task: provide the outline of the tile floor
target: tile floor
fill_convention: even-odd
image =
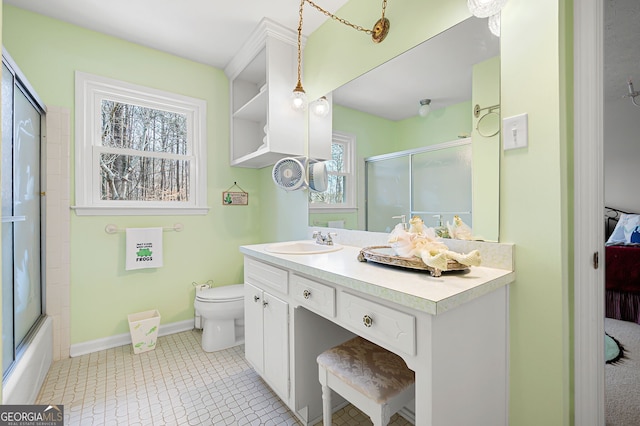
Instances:
[[[195,330],[159,337],[156,350],[135,355],[129,345],[55,362],[49,372],[38,397],[37,404],[63,404],[66,426],[113,425],[301,425],[297,419],[244,360],[244,345],[212,353],[204,353],[200,346],[200,332]],[[352,406],[348,406],[333,415],[333,425],[372,425],[367,417]],[[396,414],[392,419],[391,425],[411,425],[405,419]]]

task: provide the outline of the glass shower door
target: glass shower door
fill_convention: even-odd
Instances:
[[[453,224],[453,217],[457,214],[467,225],[472,226],[472,157],[471,144],[466,144],[412,155],[412,212],[412,216],[420,216],[428,227],[436,227],[440,225],[440,220],[444,226],[448,222]]]
[[[400,156],[376,161],[366,161],[366,230],[377,232],[390,232],[400,220],[392,218],[396,216],[405,215],[407,221],[409,220],[410,208],[409,188],[410,182],[410,156]]]
[[[41,236],[40,167],[41,110],[35,106],[7,67],[3,63],[2,86],[2,117],[3,121],[2,154],[2,234],[3,350],[3,373],[7,371],[28,334],[43,313],[41,275]]]

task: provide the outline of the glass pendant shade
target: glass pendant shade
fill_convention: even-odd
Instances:
[[[330,110],[329,102],[325,96],[323,96],[313,103],[313,113],[317,116],[319,117],[323,117],[327,116]]]
[[[488,25],[490,32],[494,35],[498,37],[500,37],[501,30],[501,26],[500,13],[496,13],[498,14],[492,15],[490,16],[488,20]]]
[[[291,98],[291,106],[294,110],[298,111],[302,111],[306,110],[307,104],[307,100],[305,91],[304,91],[301,86],[295,88],[292,93]]]
[[[468,7],[470,12],[475,16],[479,18],[486,18],[499,13],[504,6],[508,0],[467,0]]]

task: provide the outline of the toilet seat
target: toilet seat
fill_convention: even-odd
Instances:
[[[206,289],[196,292],[196,300],[208,303],[229,302],[244,300],[244,284],[236,284],[234,285],[230,285]]]

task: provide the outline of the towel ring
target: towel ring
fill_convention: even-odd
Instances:
[[[501,106],[498,104],[488,107],[480,108],[479,104],[476,104],[473,111],[475,117],[479,118],[475,128],[479,135],[483,137],[492,137],[496,135],[500,132],[499,118],[500,116],[497,111]],[[488,116],[492,115],[494,114],[498,116],[498,129],[494,133],[488,134],[484,134],[480,129],[480,125],[483,120]],[[488,112],[484,114],[480,117],[480,112],[488,109]]]

